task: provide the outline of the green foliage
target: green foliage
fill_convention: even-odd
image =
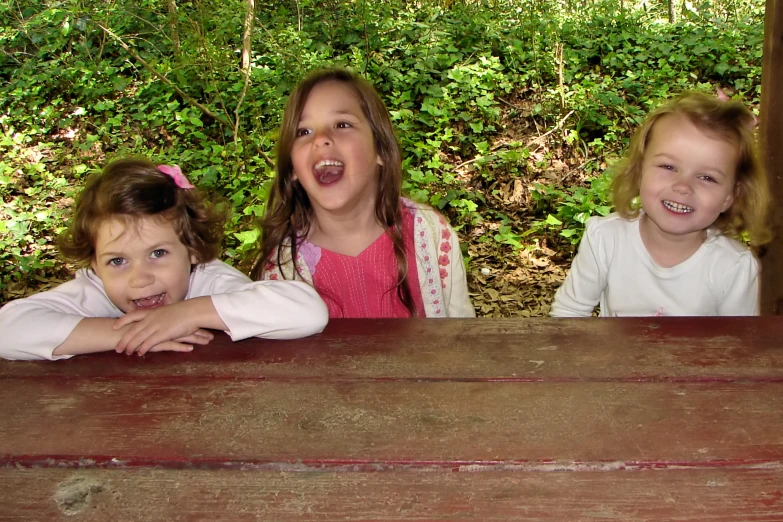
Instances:
[[[340,65],[355,68],[375,84],[390,110],[404,153],[404,191],[445,211],[457,226],[469,228],[488,220],[500,220],[491,240],[521,248],[529,234],[551,234],[577,242],[587,215],[608,213],[606,176],[599,171],[606,157],[619,154],[645,113],[658,101],[686,88],[712,90],[718,84],[754,106],[759,101],[764,1],[705,0],[687,4],[678,25],[665,24],[664,2],[653,2],[645,11],[614,0],[568,3],[558,0],[478,2],[313,2],[257,2],[250,76],[246,79],[239,63],[245,3],[238,1],[180,1],[174,18],[162,0],[104,2],[97,0],[0,0],[0,130],[0,191],[3,197],[0,226],[0,288],[47,274],[54,261],[53,238],[67,220],[70,200],[86,174],[118,155],[137,154],[180,165],[192,180],[232,210],[224,241],[228,258],[237,262],[254,247],[258,237],[253,223],[263,212],[273,172],[265,157],[271,157],[286,95],[305,73],[319,66]],[[511,178],[533,183],[550,165],[528,138],[549,130],[561,153],[584,158],[574,186],[564,188],[540,183],[531,194],[538,219],[529,231],[492,209],[498,182]]]
[[[555,232],[561,237],[565,238],[573,245],[578,244],[584,231],[584,227],[589,217],[596,215],[605,216],[610,214],[612,209],[609,203],[611,192],[611,176],[607,173],[603,173],[598,176],[590,179],[587,186],[570,187],[566,190],[542,184],[536,184],[532,196],[535,203],[534,212],[538,215],[547,215],[543,220],[534,221],[523,236],[534,234],[550,234]]]

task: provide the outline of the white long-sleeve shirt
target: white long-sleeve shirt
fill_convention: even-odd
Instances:
[[[758,263],[750,250],[739,242],[723,235],[717,230],[710,229],[706,240],[692,256],[674,267],[662,268],[656,264],[643,244],[639,229],[639,219],[627,220],[615,214],[604,217],[593,217],[587,221],[585,233],[566,279],[556,293],[550,314],[554,317],[577,317],[590,316],[596,305],[600,304],[600,317],[631,316],[739,316],[758,315],[759,270]]]
[[[196,266],[191,275],[187,299],[205,296],[211,296],[216,311],[227,327],[226,333],[235,341],[255,336],[273,339],[287,339],[303,337],[322,331],[328,320],[327,308],[315,290],[305,283],[290,281],[265,281],[253,282],[243,273],[218,260]],[[8,303],[0,309],[0,357],[7,359],[58,359],[72,356],[53,356],[53,351],[66,340],[78,323],[84,318],[119,318],[124,314],[109,299],[100,280],[91,269],[81,269],[74,279],[54,289]]]

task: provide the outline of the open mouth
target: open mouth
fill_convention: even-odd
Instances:
[[[666,200],[664,200],[663,204],[666,208],[672,212],[680,214],[684,214],[693,212],[693,208],[681,204]]]
[[[166,293],[162,293],[157,295],[134,300],[132,301],[138,309],[150,309],[155,308],[162,305],[165,299]]]
[[[315,178],[320,184],[327,185],[334,183],[342,177],[344,173],[345,167],[342,162],[335,160],[328,159],[317,162],[313,168]]]

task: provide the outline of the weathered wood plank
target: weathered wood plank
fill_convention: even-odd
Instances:
[[[135,520],[185,522],[225,520],[246,521],[307,521],[330,520],[357,521],[395,520],[402,521],[471,520],[492,521],[517,520],[536,521],[615,520],[658,521],[662,520],[739,522],[781,520],[783,516],[783,481],[780,474],[766,471],[731,473],[723,470],[615,472],[601,473],[573,472],[532,473],[491,472],[467,473],[434,472],[336,473],[305,473],[145,470],[17,470],[0,468],[0,522],[16,522],[77,520],[81,522],[131,521]]]
[[[522,470],[555,469],[626,469],[658,467],[781,467],[783,453],[783,384],[750,383],[643,383],[401,382],[339,383],[222,381],[198,384],[136,383],[52,380],[48,382],[6,379],[0,389],[0,464],[126,467],[153,466],[194,468],[349,469],[465,468],[475,465]]]
[[[198,347],[192,354],[158,353],[141,358],[110,353],[76,357],[66,362],[0,362],[0,378],[39,377],[52,378],[159,379],[164,376],[186,379],[286,380],[295,379],[352,380],[383,379],[449,379],[453,380],[520,379],[551,381],[740,380],[783,380],[783,318],[767,317],[759,318],[698,318],[572,319],[388,320],[333,320],[319,336],[291,341],[267,341],[255,339],[233,343],[221,333],[208,347]]]

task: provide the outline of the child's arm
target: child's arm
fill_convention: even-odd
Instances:
[[[602,268],[600,260],[601,237],[595,225],[595,221],[591,219],[587,223],[586,229],[568,274],[564,282],[556,292],[550,313],[551,317],[587,317],[591,316],[607,284],[606,270]]]
[[[194,286],[206,286],[202,291],[210,295],[215,309],[226,326],[225,330],[234,341],[252,337],[258,337],[274,339],[293,339],[320,333],[328,322],[328,311],[325,304],[312,286],[300,281],[281,280],[252,281],[242,273],[220,261],[214,261],[200,267]]]
[[[85,270],[80,270],[75,279],[50,290],[8,303],[0,311],[0,357],[15,360],[33,360],[37,359],[50,360],[69,357],[65,354],[54,354],[54,350],[66,341],[70,334],[85,317],[101,317],[108,318],[117,317],[122,314],[110,301],[103,290],[100,280]]]
[[[129,323],[120,328],[114,328],[117,320],[112,318],[83,318],[71,332],[67,339],[53,351],[53,356],[83,354],[114,350],[118,345],[120,341],[131,329],[134,325]],[[204,331],[199,331],[190,336],[184,336],[177,340],[167,339],[153,343],[143,351],[171,351],[188,352],[193,350],[192,344],[206,344],[214,337],[211,333]]]
[[[80,270],[76,278],[54,289],[10,302],[0,309],[0,358],[23,360],[41,359],[46,360],[66,358],[76,354],[113,350],[122,332],[110,331],[113,320],[123,314],[109,300],[99,279],[88,270]],[[203,344],[209,333],[203,332],[198,339],[179,340],[179,342]],[[180,346],[168,344],[156,347],[156,350],[171,349],[181,350]]]
[[[749,250],[740,257],[735,268],[723,271],[720,275],[723,279],[724,290],[718,306],[717,312],[719,316],[752,316],[759,315],[759,269],[758,262]]]
[[[134,312],[119,321],[116,326],[121,327],[129,321],[139,321],[134,334],[124,339],[120,346],[129,351],[134,346],[138,347],[150,335],[155,341],[167,336],[162,332],[168,332],[169,338],[174,335],[183,335],[198,328],[222,329],[235,341],[251,337],[259,337],[277,339],[290,339],[304,337],[322,331],[328,320],[328,309],[312,286],[298,281],[252,281],[244,274],[220,261],[213,261],[195,268],[188,300],[148,312]],[[159,333],[138,333],[149,328]],[[128,340],[137,335],[136,341]]]
[[[114,328],[128,328],[117,346],[117,350],[143,355],[154,346],[172,339],[189,339],[204,328],[225,330],[234,341],[255,336],[269,338],[297,338],[320,332],[328,320],[328,312],[324,303],[312,287],[302,282],[286,281],[265,281],[253,282],[245,275],[222,262],[214,261],[198,267],[191,281],[190,297],[184,301],[151,310],[137,310],[126,315],[115,322]]]
[[[188,342],[207,343],[215,336],[202,329],[226,329],[226,325],[217,313],[209,296],[203,296],[149,310],[134,310],[113,322],[113,331],[119,334],[115,348],[117,352],[125,352],[129,354],[136,352],[141,356],[150,351],[160,351],[161,347],[173,343],[179,344]],[[188,349],[180,349],[177,351],[191,351]]]

